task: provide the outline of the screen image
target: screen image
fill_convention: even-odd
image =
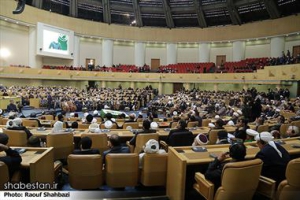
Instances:
[[[48,25],[42,23],[38,23],[37,28],[38,35],[37,36],[37,55],[56,57],[69,59],[73,59],[73,48],[74,32],[69,30],[64,29]]]
[[[45,30],[43,36],[44,36],[43,45],[43,49],[50,52],[57,53],[68,54],[68,42],[69,38],[68,35],[56,32]]]

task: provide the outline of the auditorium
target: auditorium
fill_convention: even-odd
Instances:
[[[0,198],[71,199],[94,199],[211,200],[215,199],[284,200],[300,199],[300,2],[294,0],[120,0],[0,0]]]

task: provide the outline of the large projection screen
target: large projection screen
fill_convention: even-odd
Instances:
[[[54,57],[69,59],[73,59],[74,37],[74,32],[70,30],[60,28],[38,22],[37,25],[37,55],[47,56]]]

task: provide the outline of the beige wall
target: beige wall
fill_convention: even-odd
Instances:
[[[186,63],[195,62],[199,62],[199,50],[198,45],[195,47],[190,47],[188,46],[184,48],[178,47],[177,50],[177,63]]]
[[[95,59],[95,65],[102,65],[101,58],[102,60],[102,45],[101,40],[95,40],[85,38],[80,40],[79,49],[79,56],[80,54],[79,61],[80,65],[85,66],[85,59],[87,58],[91,58]]]
[[[133,46],[126,46],[114,45],[113,49],[113,64],[120,64],[118,63],[130,65],[131,64],[135,64],[135,47]]]
[[[5,48],[9,50],[10,52],[10,56],[6,58],[0,58],[0,66],[17,65],[23,65],[28,66],[29,64],[28,50],[29,42],[29,38],[28,27],[22,26],[15,24],[8,23],[4,21],[0,21],[0,48]]]
[[[255,58],[270,57],[270,43],[257,44],[253,43],[254,44],[248,43],[247,44],[245,48],[245,58]]]
[[[219,55],[226,55],[226,61],[232,61],[232,46],[226,47],[227,46],[223,47],[216,47],[213,45],[211,46],[210,55],[210,62],[212,62],[216,63],[216,56]]]
[[[167,51],[165,47],[146,47],[145,56],[145,62],[150,65],[151,63],[151,59],[160,59],[160,64],[162,65],[166,65],[167,63]]]

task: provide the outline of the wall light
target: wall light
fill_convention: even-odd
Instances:
[[[6,58],[10,56],[11,54],[12,53],[8,50],[10,49],[5,48],[1,48],[0,51],[0,58]]]

